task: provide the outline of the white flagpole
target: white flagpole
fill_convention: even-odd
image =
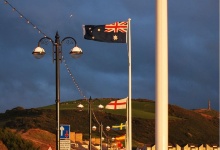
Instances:
[[[156,92],[156,125],[155,130],[156,134],[155,138],[156,144],[156,150],[167,150],[168,148],[168,20],[167,22],[168,18],[167,0],[156,0]]]
[[[128,149],[128,143],[127,145],[128,141],[128,122],[126,120],[126,129],[125,142],[125,146],[126,150]],[[127,114],[128,114],[128,113],[127,112]],[[127,116],[127,118],[128,118],[128,117]]]
[[[126,136],[125,142],[125,146],[126,150],[128,150],[128,135],[129,137],[128,130],[129,130],[128,127],[128,122],[129,118],[128,120],[129,116],[128,118],[129,114],[128,112],[129,112],[128,98],[127,97],[126,108],[126,119],[127,117],[126,124],[126,133],[125,138]]]
[[[129,74],[129,88],[128,93],[129,91],[128,107],[128,150],[131,150],[132,148],[132,99],[131,101],[132,95],[132,88],[131,73],[131,28],[130,23],[131,19],[129,17],[128,22],[128,32],[127,32],[128,34],[127,39],[128,37],[127,41],[128,49],[128,58]]]

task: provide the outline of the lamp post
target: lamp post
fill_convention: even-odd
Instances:
[[[107,134],[107,150],[109,147],[109,135],[108,130],[109,132],[111,128],[109,127],[111,126],[107,126],[106,128]]]
[[[111,141],[112,143],[111,142],[111,147],[113,147],[113,150],[114,150],[116,146],[115,141],[115,137],[112,137]]]
[[[102,138],[103,126],[102,122],[101,121],[100,128],[100,150],[102,150]]]
[[[92,116],[91,111],[91,97],[90,95],[89,102],[89,150],[91,150],[91,128],[92,118],[91,114]]]
[[[56,137],[56,150],[60,150],[60,132],[59,125],[60,127],[60,122],[59,118],[60,118],[59,112],[60,112],[59,108],[60,98],[60,63],[62,60],[62,45],[65,40],[69,40],[68,44],[75,44],[74,48],[71,49],[70,54],[73,58],[77,58],[80,57],[81,54],[83,54],[82,50],[78,47],[77,46],[76,40],[72,37],[65,37],[60,43],[60,38],[58,32],[56,32],[55,38],[55,42],[49,37],[44,37],[39,40],[38,45],[32,53],[33,54],[35,58],[39,59],[43,57],[45,53],[44,49],[40,47],[40,43],[43,42],[43,44],[47,44],[48,43],[44,40],[47,40],[51,42],[53,47],[52,46],[53,56],[53,62],[55,59],[56,64],[55,66],[56,72],[55,70],[56,78],[56,101],[55,99],[56,105],[56,126],[57,130]],[[55,50],[54,48],[55,46]]]
[[[99,128],[100,136],[100,150],[102,150],[102,139],[103,125],[101,121]],[[96,126],[93,126],[92,129],[94,131],[96,131]],[[100,103],[100,105],[101,105],[101,104]]]
[[[89,109],[88,107],[89,111],[89,150],[93,149],[91,147],[91,134],[92,130],[91,132],[92,128],[92,107],[91,103],[92,105],[91,99],[92,101],[91,97],[91,95],[88,102],[89,106]],[[80,104],[77,106],[80,111],[83,111],[81,110],[85,107],[81,104]],[[101,110],[105,107],[104,106],[100,104],[98,107],[100,111]]]

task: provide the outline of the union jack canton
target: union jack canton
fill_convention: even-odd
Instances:
[[[117,32],[126,33],[127,31],[127,27],[128,23],[126,22],[117,22],[110,24],[106,24],[105,27],[105,31],[103,32],[110,32],[119,33]]]

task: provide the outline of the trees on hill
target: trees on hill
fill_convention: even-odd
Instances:
[[[39,148],[35,148],[31,142],[24,140],[17,134],[12,133],[9,129],[5,128],[6,129],[0,129],[0,139],[8,149],[13,150],[23,149],[30,150],[39,150]]]

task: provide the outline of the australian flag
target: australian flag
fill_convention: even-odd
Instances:
[[[101,25],[85,25],[84,28],[84,38],[88,40],[100,41],[101,42],[119,43],[126,43],[126,35],[128,26],[128,22],[126,21],[122,22],[116,22],[111,24]]]

